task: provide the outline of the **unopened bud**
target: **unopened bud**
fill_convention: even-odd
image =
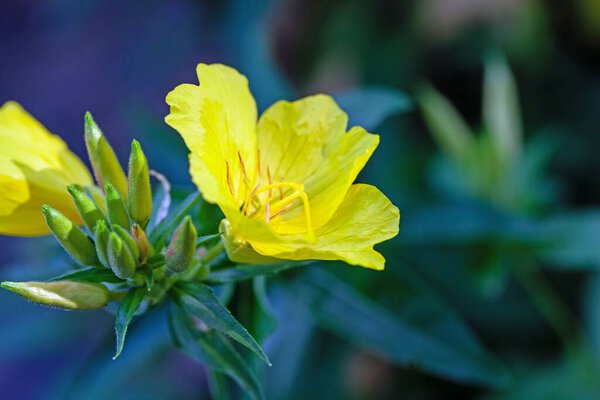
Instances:
[[[127,180],[120,164],[112,148],[93,119],[88,111],[85,115],[85,140],[89,156],[94,172],[97,181],[102,188],[108,183],[111,183],[122,196],[126,198],[127,190]]]
[[[150,218],[152,210],[152,197],[149,172],[147,160],[138,141],[133,140],[131,147],[131,151],[129,160],[128,181],[128,190],[127,201],[129,213],[132,219],[143,227],[145,227]]]
[[[97,222],[104,219],[104,217],[102,213],[94,202],[79,185],[70,185],[66,188],[72,197],[77,210],[89,232],[92,233]]]
[[[110,300],[110,293],[107,288],[100,284],[66,281],[58,281],[56,282],[4,282],[0,283],[1,287],[17,294],[35,303],[48,306],[71,310],[92,310],[104,307]]]
[[[104,220],[100,220],[96,225],[94,232],[94,240],[97,256],[101,264],[106,268],[110,268],[107,252],[109,236],[110,232]]]
[[[174,232],[168,247],[166,251],[165,260],[167,267],[173,271],[178,272],[185,271],[191,264],[194,256],[196,245],[197,235],[195,227],[194,227],[191,219],[188,215]]]
[[[136,268],[136,263],[133,256],[118,234],[112,231],[109,235],[108,247],[107,250],[109,263],[110,267],[116,276],[122,279],[127,279],[134,276]]]
[[[119,225],[128,230],[130,225],[128,214],[124,203],[122,198],[117,191],[114,186],[109,183],[106,186],[106,198],[107,210],[109,217],[111,225]]]
[[[70,220],[58,211],[47,205],[43,205],[42,212],[48,226],[59,243],[74,260],[83,265],[94,265],[97,261],[96,252],[92,241],[87,237],[85,233]]]
[[[139,257],[139,250],[137,244],[135,240],[127,230],[118,225],[113,226],[113,231],[118,234],[133,256],[136,261],[136,264]]]
[[[144,261],[153,255],[153,248],[149,241],[145,232],[138,224],[133,224],[131,228],[131,232],[133,237],[136,242],[139,253],[139,260]]]

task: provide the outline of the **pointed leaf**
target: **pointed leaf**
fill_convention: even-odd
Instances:
[[[107,283],[121,283],[124,281],[117,277],[116,277],[112,271],[108,269],[100,269],[93,267],[92,268],[65,274],[51,279],[48,281],[66,281],[64,280],[81,282],[100,283],[104,282]]]
[[[270,361],[260,346],[248,332],[219,301],[210,287],[200,283],[182,282],[174,286],[169,293],[176,304],[191,314],[200,319],[207,325],[229,336],[257,354],[261,358],[270,366]]]
[[[252,371],[240,355],[224,336],[214,330],[196,325],[185,309],[172,307],[169,320],[169,324],[174,337],[182,350],[192,358],[230,376],[255,400],[264,399],[262,389]]]
[[[125,339],[128,327],[134,315],[139,308],[143,300],[146,293],[146,288],[142,287],[138,287],[129,291],[118,308],[115,324],[116,340],[116,352],[113,360],[119,357],[123,349]]]
[[[210,283],[218,284],[225,283],[236,282],[251,279],[258,276],[270,276],[289,269],[310,265],[314,261],[307,261],[301,262],[294,261],[290,262],[287,262],[275,264],[251,265],[240,264],[235,266],[235,267],[223,269],[211,272],[206,281]]]
[[[370,131],[375,130],[387,119],[393,115],[408,111],[412,108],[412,104],[409,98],[403,93],[397,90],[386,87],[366,87],[352,90],[341,93],[334,96],[339,105],[349,115],[349,126],[360,126]]]
[[[364,296],[349,285],[323,270],[313,270],[304,281],[297,281],[296,299],[309,309],[318,324],[348,339],[354,343],[371,349],[381,354],[387,359],[400,365],[414,367],[459,382],[475,383],[493,387],[500,387],[508,384],[509,378],[506,371],[493,356],[486,352],[464,324],[459,323],[457,318],[445,319],[447,314],[453,315],[445,306],[439,304],[439,310],[426,310],[432,303],[432,298],[420,298],[419,290],[408,291],[398,306],[403,313],[399,317]],[[415,309],[417,304],[421,309],[416,317]]]

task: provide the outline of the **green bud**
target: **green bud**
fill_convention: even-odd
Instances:
[[[110,293],[107,288],[100,284],[66,281],[58,281],[56,282],[4,282],[0,283],[1,287],[17,294],[35,303],[48,306],[71,310],[92,310],[104,307],[110,300]]]
[[[116,276],[122,279],[128,279],[134,276],[136,268],[136,264],[133,256],[118,234],[112,231],[109,235],[108,245],[107,249],[108,259],[110,267]]]
[[[111,225],[119,225],[126,229],[130,226],[128,214],[124,203],[122,198],[118,192],[112,184],[108,183],[106,186],[106,198],[107,210],[109,217]]]
[[[94,232],[94,239],[96,250],[97,256],[101,264],[107,268],[110,268],[107,252],[109,236],[110,232],[104,220],[99,220],[95,227]]]
[[[167,248],[165,257],[165,261],[168,268],[176,272],[181,272],[186,270],[191,264],[193,260],[196,246],[197,234],[192,222],[191,217],[187,216],[178,227],[175,231]]]
[[[124,172],[112,148],[93,119],[88,111],[85,115],[85,140],[88,153],[94,172],[97,182],[103,188],[107,183],[111,183],[121,195],[125,198],[127,193],[127,180]]]
[[[104,191],[104,189],[94,185],[86,187],[88,193],[100,211],[105,215],[107,215],[106,202]]]
[[[83,265],[93,265],[97,263],[96,251],[92,242],[81,229],[65,216],[55,209],[47,205],[43,205],[42,212],[48,226],[59,243],[74,260]]]
[[[77,185],[70,185],[66,188],[72,197],[77,210],[89,232],[92,233],[96,224],[100,220],[104,220],[104,217],[102,213],[91,198],[87,195],[81,186]]]
[[[145,232],[138,224],[133,224],[131,228],[131,232],[139,250],[139,258],[142,262],[146,260],[153,255],[154,251],[152,246],[149,241]]]
[[[137,264],[139,257],[139,250],[137,244],[135,240],[127,230],[118,225],[113,226],[113,231],[118,234],[121,239],[127,247],[128,249],[134,257]]]
[[[132,219],[143,227],[145,227],[150,218],[152,210],[152,197],[149,172],[147,160],[142,150],[138,141],[133,140],[131,147],[131,151],[129,160],[128,181],[128,191],[127,200],[129,213]]]

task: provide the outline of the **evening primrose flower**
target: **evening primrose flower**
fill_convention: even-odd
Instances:
[[[92,184],[91,175],[81,160],[69,150],[67,146],[59,137],[52,134],[16,102],[7,102],[0,109],[0,234],[20,236],[34,236],[48,234],[49,229],[40,210],[43,204],[50,205],[81,226],[81,220],[71,197],[65,188],[70,184],[88,186]]]
[[[257,108],[244,76],[228,66],[199,64],[196,71],[201,85],[182,84],[169,93],[166,99],[171,109],[165,121],[180,133],[190,151],[190,174],[206,201],[218,204],[225,216],[221,228],[228,256],[235,262],[258,263],[306,259],[343,260],[347,263],[382,270],[386,259],[372,247],[398,234],[399,211],[378,189],[370,185],[353,183],[379,143],[379,136],[355,126],[346,132],[348,118],[331,97],[324,95],[310,96],[294,102],[279,101],[266,110],[257,122]]]

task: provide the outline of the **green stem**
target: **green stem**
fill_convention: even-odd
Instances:
[[[516,278],[528,293],[531,299],[545,319],[548,324],[555,332],[560,339],[567,352],[574,356],[577,352],[578,344],[578,340],[581,336],[577,328],[577,322],[568,307],[552,287],[550,283],[537,267],[533,266],[520,266],[523,268],[514,268],[513,271]]]

